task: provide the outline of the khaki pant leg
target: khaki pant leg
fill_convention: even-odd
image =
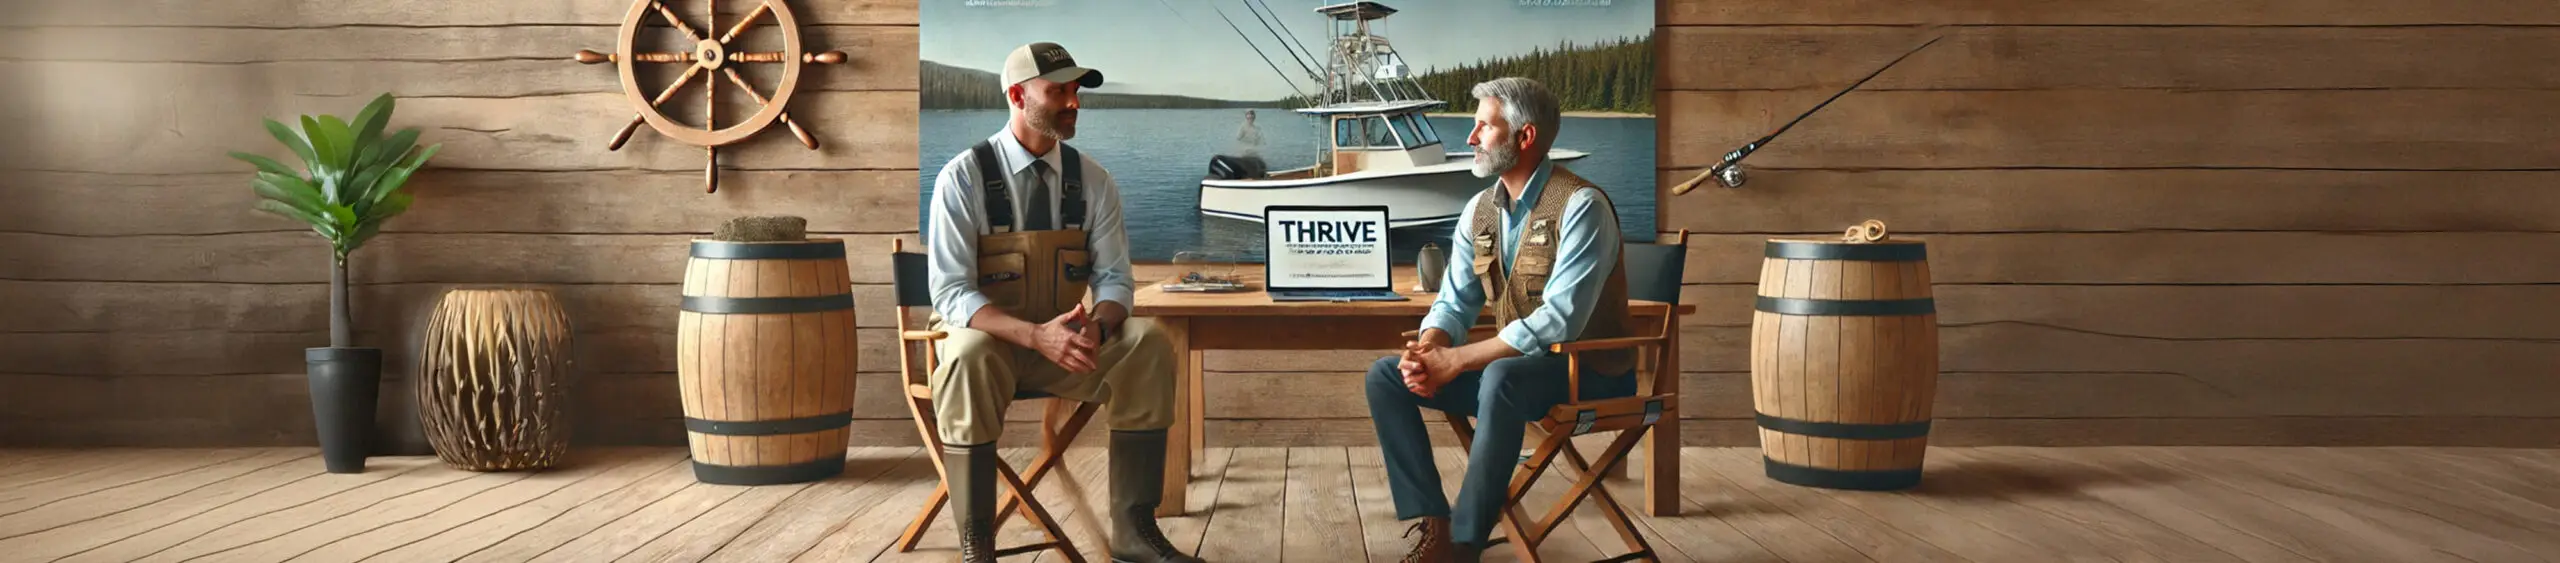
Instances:
[[[928,380],[938,432],[945,443],[953,445],[975,445],[995,442],[1001,434],[1005,412],[1016,392],[1015,346],[983,331],[937,324],[937,329],[949,335],[937,345],[942,361]]]
[[[1067,376],[1047,388],[1050,393],[1071,399],[1104,402],[1109,427],[1114,430],[1155,430],[1169,428],[1175,421],[1175,407],[1177,399],[1174,354],[1169,338],[1148,318],[1131,318],[1124,323],[1122,333],[1099,349],[1096,362],[1099,369],[1095,373]]]

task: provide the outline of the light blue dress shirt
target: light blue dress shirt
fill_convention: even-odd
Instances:
[[[978,237],[991,233],[985,217],[983,188],[978,181],[979,167],[966,149],[945,164],[937,176],[924,235],[929,249],[929,280],[935,312],[949,325],[967,327],[979,309],[992,302],[977,287]],[[1096,272],[1090,284],[1096,302],[1111,301],[1132,307],[1134,288],[1120,193],[1111,175],[1088,154],[1079,150],[1084,197],[1088,207],[1085,226]],[[1026,215],[1025,186],[1038,176],[1031,167],[1035,160],[1047,162],[1053,172],[1047,181],[1052,225],[1062,226],[1064,167],[1060,166],[1060,149],[1034,157],[1007,128],[989,137],[1002,166],[1011,176],[1007,183],[1018,229]],[[1050,319],[1021,319],[1038,324]]]
[[[1498,330],[1498,338],[1528,357],[1547,355],[1549,345],[1574,340],[1586,324],[1608,274],[1599,267],[1616,264],[1623,240],[1614,213],[1592,197],[1595,187],[1570,194],[1559,224],[1556,260],[1540,309]],[[1481,314],[1487,298],[1471,265],[1477,253],[1489,250],[1474,247],[1473,209],[1486,197],[1499,197],[1490,191],[1479,193],[1460,214],[1450,247],[1450,256],[1439,293],[1423,321],[1422,328],[1437,328],[1450,336],[1454,345],[1466,343],[1469,328]],[[1554,163],[1542,161],[1518,199],[1499,218],[1503,230],[1501,260],[1507,270],[1516,256],[1523,221],[1543,197],[1558,195],[1543,193]],[[1493,189],[1503,190],[1498,179]]]

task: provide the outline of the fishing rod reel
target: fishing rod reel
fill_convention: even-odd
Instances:
[[[1719,185],[1729,189],[1742,187],[1746,180],[1744,170],[1738,163],[1719,170],[1715,177]]]
[[[1757,147],[1759,143],[1754,143],[1727,153],[1710,172],[1719,185],[1729,189],[1741,187],[1747,180],[1744,169],[1739,161]]]
[[[1672,189],[1674,195],[1684,194],[1694,189],[1709,179],[1713,179],[1717,185],[1728,189],[1739,188],[1747,181],[1746,173],[1740,161],[1766,142],[1765,138],[1729,152],[1706,171]]]

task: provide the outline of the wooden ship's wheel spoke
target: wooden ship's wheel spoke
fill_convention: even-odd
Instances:
[[[730,62],[749,63],[781,63],[791,56],[787,53],[775,52],[757,52],[755,53],[732,53],[728,55]],[[799,56],[801,63],[839,64],[845,60],[845,54],[840,51],[830,51],[822,53],[804,53]]]
[[[698,62],[697,55],[689,52],[643,52],[634,54],[632,59],[638,62],[659,63],[694,64]],[[618,61],[618,55],[607,53],[600,53],[590,50],[580,50],[575,57],[578,62],[586,64],[598,64]]]
[[[758,21],[763,16],[769,12],[769,6],[759,3],[752,11],[720,38],[719,42],[726,44],[731,42],[743,31]]]
[[[690,38],[696,41],[702,41],[708,39],[687,24],[662,3],[651,1],[648,2],[665,21]]]
[[[790,129],[798,140],[811,149],[819,148],[818,142],[799,125],[791,119],[787,110],[779,114],[778,119]],[[760,105],[769,104],[768,100],[750,85],[746,83],[734,69],[722,69],[724,73],[730,81]]]
[[[783,123],[804,146],[816,151],[819,141],[784,110],[800,83],[800,68],[805,64],[842,64],[847,58],[841,51],[806,52],[800,42],[800,29],[785,0],[758,0],[750,11],[714,39],[704,31],[722,31],[717,0],[707,0],[708,25],[694,27],[660,0],[635,0],[622,23],[618,47],[612,54],[580,49],[574,59],[585,64],[613,63],[619,69],[625,96],[638,112],[613,138],[607,149],[618,151],[643,122],[670,138],[706,148],[705,191],[718,191],[718,147],[747,140],[776,121]],[[700,126],[679,122],[661,108],[699,74],[703,81],[705,106]],[[655,24],[650,19],[662,20],[693,42],[688,51],[637,51],[641,31]],[[638,63],[687,65],[682,75],[649,98],[640,98],[641,86],[633,66]],[[722,88],[717,84],[723,76],[758,105],[750,116],[724,127],[719,121]],[[739,37],[759,24],[770,22],[781,35],[781,51],[736,52]],[[782,64],[782,73],[770,99],[736,70],[734,64]]]

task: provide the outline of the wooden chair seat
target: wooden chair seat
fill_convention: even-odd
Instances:
[[[1060,465],[1069,446],[1098,409],[1098,403],[1069,400],[1033,389],[1015,392],[1014,400],[1049,400],[1040,423],[1040,451],[1024,472],[1017,474],[1010,465],[1000,460],[995,463],[1000,481],[998,506],[992,528],[999,531],[1017,510],[1028,513],[1035,526],[1044,534],[1045,541],[995,549],[998,558],[1052,550],[1071,563],[1085,563],[1085,559],[1055,518],[1032,494],[1041,481]],[[947,332],[912,328],[913,308],[930,308],[929,291],[924,289],[926,264],[924,254],[903,251],[901,242],[893,240],[892,255],[898,301],[897,320],[899,326],[902,381],[911,417],[928,449],[938,449],[942,443],[933,414],[932,393],[924,378],[940,365],[934,342],[947,338]],[[897,552],[911,552],[949,501],[949,472],[937,450],[926,456],[934,462],[940,482],[897,542]]]
[[[1492,542],[1512,545],[1521,561],[1542,561],[1536,550],[1584,499],[1593,499],[1629,551],[1601,561],[1659,560],[1620,504],[1602,484],[1613,468],[1622,467],[1627,455],[1653,425],[1666,417],[1677,419],[1678,394],[1654,392],[1619,398],[1584,400],[1580,395],[1581,361],[1572,361],[1568,373],[1569,399],[1529,425],[1537,445],[1515,471],[1500,518],[1504,535]],[[1659,301],[1677,306],[1688,234],[1684,229],[1673,244],[1626,244],[1622,259],[1629,273],[1629,294],[1632,298]],[[1637,349],[1636,375],[1651,374],[1652,389],[1666,389],[1665,379],[1679,377],[1678,366],[1669,363],[1671,347],[1678,344],[1667,336],[1678,315],[1666,315],[1662,329],[1653,335],[1583,340],[1553,344],[1548,352],[1572,357],[1592,351]],[[1574,485],[1540,518],[1531,521],[1520,506],[1527,490],[1561,457],[1575,473]],[[1571,441],[1572,437],[1603,432],[1618,432],[1597,458],[1586,459]],[[1462,446],[1471,449],[1474,430],[1467,413],[1443,413]],[[1499,327],[1480,325],[1468,329],[1470,341],[1493,337]],[[1419,330],[1407,334],[1407,338],[1417,337]]]
[[[1667,394],[1656,394],[1560,405],[1553,408],[1541,422],[1545,433],[1576,436],[1599,432],[1627,430],[1637,426],[1649,426],[1670,413],[1675,396]]]

